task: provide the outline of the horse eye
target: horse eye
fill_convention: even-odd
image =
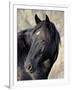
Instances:
[[[42,42],[45,42],[45,40],[42,40]]]
[[[45,42],[45,40],[41,40],[41,43]]]

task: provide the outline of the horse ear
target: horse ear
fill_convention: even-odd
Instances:
[[[49,17],[46,15],[46,20],[49,24],[50,22]]]
[[[41,22],[41,21],[37,15],[36,13],[35,17],[35,21],[37,25],[39,22]]]

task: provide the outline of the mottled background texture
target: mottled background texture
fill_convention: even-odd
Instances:
[[[45,20],[45,15],[47,14],[52,22],[54,23],[56,27],[60,34],[61,40],[61,42],[59,50],[59,54],[57,59],[53,66],[49,75],[49,79],[55,79],[60,78],[58,79],[63,78],[64,78],[64,12],[63,11],[59,11],[55,10],[57,11],[53,10],[28,10],[24,9],[26,10],[22,9],[17,9],[17,31],[20,31],[28,28],[32,28],[36,25],[34,17],[36,13],[41,20]],[[19,69],[18,72],[19,74]]]

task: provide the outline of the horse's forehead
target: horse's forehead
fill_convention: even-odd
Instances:
[[[40,31],[36,32],[36,33],[37,37],[40,33]]]
[[[42,23],[42,25],[40,27],[36,28],[35,27],[35,32],[33,33],[33,37],[34,39],[37,38],[40,40],[41,38],[41,40],[44,39],[42,40],[46,39],[47,33],[47,28],[45,24],[46,23]]]
[[[38,37],[43,37],[44,38],[46,34],[45,31],[46,33],[46,29],[42,27],[41,29],[40,27],[40,29],[36,31],[35,35]]]

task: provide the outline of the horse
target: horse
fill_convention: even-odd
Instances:
[[[60,35],[57,29],[56,28],[55,24],[51,21],[50,20],[48,16],[46,14],[46,19],[44,20],[40,20],[40,18],[36,15],[38,14],[35,14],[35,18],[36,26],[34,26],[34,27],[30,29],[26,29],[21,31],[17,33],[17,67],[20,67],[20,71],[21,75],[20,80],[34,80],[43,79],[47,79],[53,65],[57,59],[59,51],[60,37]]]

